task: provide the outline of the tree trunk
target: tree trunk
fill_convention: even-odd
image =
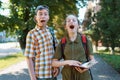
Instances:
[[[24,38],[20,37],[19,40],[20,48],[21,48],[23,53],[24,53],[26,42],[26,38]]]
[[[98,51],[98,41],[95,41],[95,50]]]
[[[111,44],[111,54],[114,54],[115,55],[114,49],[115,47],[115,43],[113,41]]]
[[[20,37],[18,37],[18,40],[21,48],[24,54],[26,43],[26,37],[29,30],[27,29],[23,30],[20,34],[19,33]]]

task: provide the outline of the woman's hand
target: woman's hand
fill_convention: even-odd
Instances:
[[[80,66],[81,63],[79,61],[73,60],[67,60],[65,61],[66,65],[73,66]]]
[[[82,73],[88,70],[89,69],[84,68],[76,67],[75,68],[78,72]]]

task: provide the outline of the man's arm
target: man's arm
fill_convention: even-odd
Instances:
[[[34,63],[32,58],[26,57],[26,61],[27,61],[28,68],[30,75],[31,80],[37,80],[35,74],[34,67]]]

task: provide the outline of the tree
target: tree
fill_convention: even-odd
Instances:
[[[100,4],[102,8],[101,11],[97,13],[97,19],[98,23],[97,21],[97,26],[100,30],[101,34],[101,39],[103,43],[105,46],[108,45],[111,47],[112,51],[113,54],[114,52],[114,48],[118,46],[119,48],[120,46],[120,22],[119,24],[120,14],[119,16],[120,12],[120,7],[119,9],[120,5],[119,6],[120,2],[119,0],[101,0]]]
[[[88,35],[89,37],[90,35],[90,39],[91,38],[93,43],[95,46],[95,51],[99,50],[98,49],[98,42],[100,39],[100,31],[98,27],[96,25],[97,20],[96,19],[96,14],[99,10],[101,8],[97,9],[96,8],[100,6],[98,5],[94,5],[92,4],[96,2],[93,0],[89,0],[87,6],[86,5],[86,10],[83,22],[82,21],[82,26],[84,34]]]
[[[8,27],[5,26],[9,24],[8,22],[9,18],[1,14],[0,13],[0,31],[3,31],[4,29],[8,30]],[[2,11],[6,8],[2,7],[3,2],[1,0],[0,2],[0,9],[1,13],[2,13]]]
[[[53,27],[57,29],[58,27],[62,26],[61,23],[63,22],[66,15],[66,14],[71,13],[78,14],[78,11],[76,5],[77,0],[55,0],[49,1],[51,0],[44,0],[46,1],[42,0],[10,0],[10,5],[11,3],[10,8],[11,12],[10,13],[10,18],[8,20],[9,25],[8,23],[7,25],[11,31],[12,32],[16,31],[15,32],[17,33],[18,39],[20,43],[21,48],[24,49],[25,49],[26,40],[26,36],[29,30],[32,30],[30,29],[34,28],[35,24],[33,20],[33,19],[35,12],[34,13],[36,6],[37,6],[41,4],[43,4],[49,6],[50,10],[50,18],[49,23],[48,25]]]

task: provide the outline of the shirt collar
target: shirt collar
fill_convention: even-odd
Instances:
[[[78,43],[79,41],[79,36],[78,38],[79,34],[78,32],[77,35],[77,36],[75,40],[74,43]],[[66,35],[66,39],[69,44],[74,42],[71,41],[70,41],[69,37],[67,36],[69,35]]]
[[[39,30],[43,30],[41,28],[36,25],[35,28],[35,29]],[[47,29],[49,27],[47,26],[44,28]]]

